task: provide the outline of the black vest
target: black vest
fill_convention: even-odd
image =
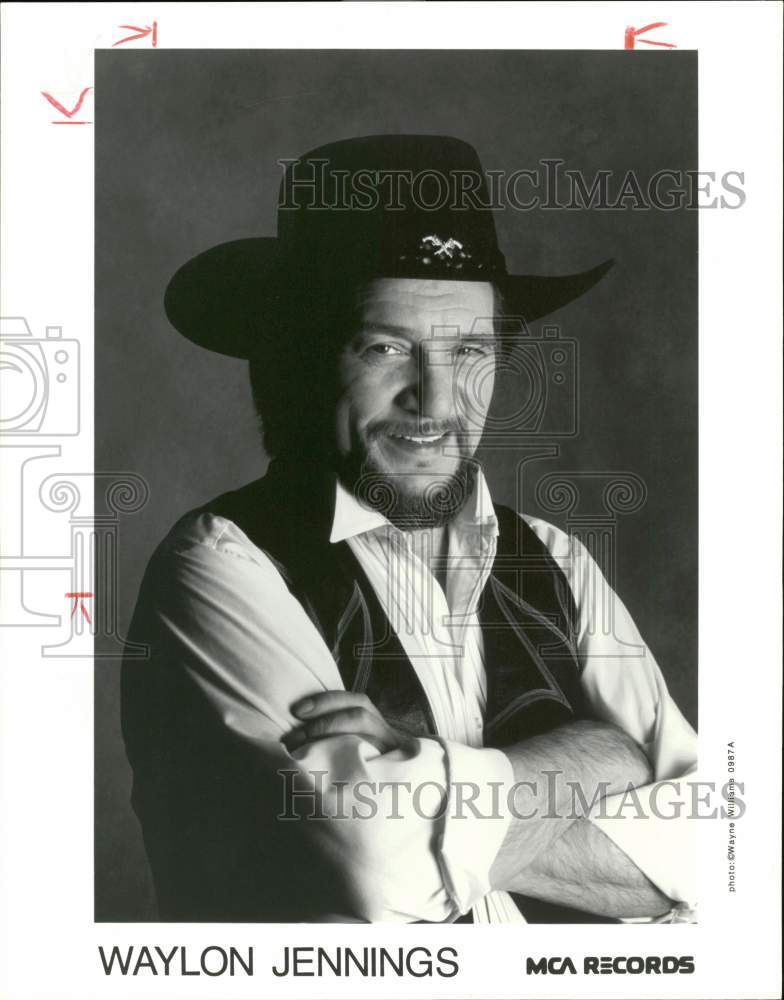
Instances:
[[[269,804],[280,793],[276,785],[259,794],[269,776],[259,771],[253,748],[231,737],[194,685],[167,667],[166,639],[155,632],[156,587],[168,585],[157,579],[153,560],[145,577],[131,630],[131,639],[151,644],[150,662],[127,660],[123,667],[122,715],[127,752],[134,770],[133,804],[141,823],[163,920],[253,921],[317,919],[321,899],[340,898],[344,886],[298,850],[288,827],[284,831]],[[313,476],[295,481],[275,463],[264,478],[216,499],[201,509],[233,520],[273,561],[332,651],[347,689],[366,692],[389,722],[420,736],[436,730],[424,691],[371,586],[347,543],[329,543],[334,504],[334,481]],[[581,716],[584,712],[576,648],[575,604],[566,579],[544,546],[521,518],[507,508],[496,506],[499,528],[497,552],[479,609],[487,677],[486,746],[503,747]],[[570,922],[603,919],[517,896],[513,897],[531,922]],[[269,850],[294,852],[296,863],[269,865]]]
[[[382,714],[392,724],[420,737],[435,733],[434,719],[422,686],[373,589],[347,542],[329,543],[330,506],[320,509],[315,497],[296,495],[273,474],[217,499],[204,509],[234,521],[276,564],[293,595],[300,601],[334,656],[346,689],[366,693]],[[484,745],[500,748],[582,716],[584,707],[576,648],[576,612],[573,596],[563,573],[542,542],[519,516],[506,507],[495,505],[499,526],[497,552],[479,607],[487,679]]]
[[[366,693],[388,722],[419,737],[435,734],[435,724],[424,690],[367,577],[346,542],[329,543],[333,489],[331,481],[306,488],[294,486],[273,467],[267,477],[218,499],[205,509],[234,521],[276,564],[293,595],[299,600],[333,653],[346,689]],[[499,532],[496,555],[479,607],[487,682],[484,746],[502,748],[585,715],[576,645],[577,627],[575,602],[565,576],[545,546],[523,520],[509,508],[495,504]],[[564,923],[608,920],[513,893],[514,900],[529,922]]]

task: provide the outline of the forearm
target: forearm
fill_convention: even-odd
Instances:
[[[593,803],[604,796],[645,784],[651,777],[651,766],[639,746],[623,731],[603,723],[584,721],[572,723],[520,743],[505,750],[512,764],[517,787],[511,800],[512,819],[503,844],[490,871],[492,886],[615,916],[615,907],[631,906],[634,912],[624,912],[625,916],[639,915],[641,905],[648,915],[668,909],[668,903],[624,854],[585,819]]]
[[[517,875],[511,888],[524,895],[611,917],[632,917],[657,916],[671,910],[672,904],[615,844],[588,820],[575,820],[566,831]]]

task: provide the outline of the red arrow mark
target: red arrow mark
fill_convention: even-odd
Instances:
[[[635,48],[635,41],[639,35],[660,27],[666,26],[668,22],[654,22],[636,30],[633,26],[629,26],[625,29],[624,44],[625,49],[632,50]],[[640,42],[644,44],[672,48],[678,47],[674,44],[647,40],[640,38]]]
[[[64,595],[73,600],[73,604],[70,616],[72,619],[78,607],[89,624],[92,624],[88,611],[83,602],[84,598],[91,598],[95,596],[92,592],[69,592]]]
[[[94,88],[86,87],[81,93],[76,103],[73,108],[69,110],[50,94],[46,92],[41,92],[47,101],[69,120],[68,122],[52,122],[55,124],[86,124],[90,122],[78,121],[73,121],[73,116],[79,111],[88,92]]]
[[[157,47],[157,22],[153,21],[152,25],[143,27],[128,25],[120,25],[119,28],[126,30],[137,32],[112,44],[113,47],[135,40],[139,40],[151,35],[151,41],[152,47]]]

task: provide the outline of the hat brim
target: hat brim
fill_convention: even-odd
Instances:
[[[246,359],[262,350],[266,331],[274,329],[273,319],[306,293],[308,288],[308,273],[283,255],[278,238],[245,239],[224,243],[211,248],[188,261],[175,273],[165,292],[164,305],[169,322],[184,336],[201,347],[226,355]],[[506,275],[494,279],[503,297],[505,312],[521,316],[528,322],[536,321],[583,295],[605,276],[615,261],[610,259],[586,271],[560,276]]]

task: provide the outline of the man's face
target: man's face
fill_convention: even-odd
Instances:
[[[447,521],[464,501],[472,480],[470,459],[476,449],[486,419],[494,384],[496,342],[493,321],[494,298],[490,283],[416,279],[377,279],[359,291],[356,332],[339,354],[335,439],[344,484],[366,500],[382,486],[385,498],[379,505],[393,521],[395,512],[409,524]]]

